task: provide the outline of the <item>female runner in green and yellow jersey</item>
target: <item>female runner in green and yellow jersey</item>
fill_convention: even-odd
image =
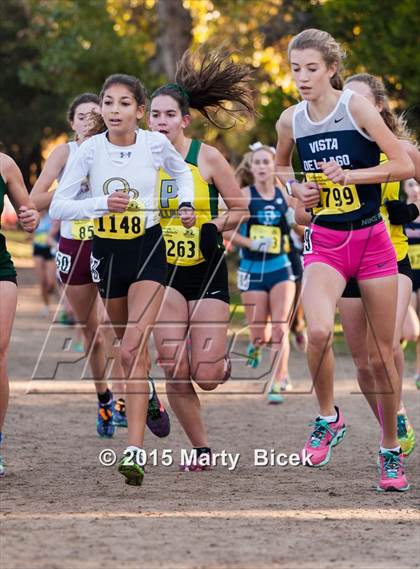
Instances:
[[[0,444],[2,440],[2,432],[8,405],[9,395],[9,386],[7,370],[7,364],[8,350],[17,303],[17,286],[16,273],[11,256],[7,249],[5,236],[0,232]],[[0,216],[3,211],[5,196],[7,195],[16,211],[20,223],[25,232],[32,233],[39,223],[39,215],[28,195],[21,172],[12,158],[0,152]],[[0,454],[0,477],[5,474],[4,462]]]
[[[215,124],[208,111],[220,109],[226,100],[242,104],[249,113],[253,113],[249,68],[232,62],[229,56],[214,52],[207,55],[196,66],[197,58],[186,51],[178,66],[175,83],[165,85],[152,93],[149,123],[150,128],[166,135],[190,167],[194,182],[194,204],[197,224],[189,230],[181,226],[176,216],[178,205],[177,189],[171,176],[160,170],[159,203],[163,233],[166,242],[167,258],[169,268],[164,302],[154,332],[159,361],[165,372],[169,401],[196,452],[196,461],[188,469],[200,470],[206,466],[211,454],[197,394],[192,383],[192,378],[203,390],[212,390],[230,377],[230,362],[226,354],[229,307],[228,274],[223,252],[222,231],[236,228],[249,215],[231,167],[219,151],[213,147],[185,136],[184,132],[190,123],[190,108],[196,109]],[[227,208],[223,215],[219,215],[219,194]]]

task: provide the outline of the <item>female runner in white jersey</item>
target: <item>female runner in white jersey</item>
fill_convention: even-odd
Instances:
[[[118,469],[128,484],[141,485],[144,475],[144,455],[142,451],[148,404],[148,370],[147,341],[163,298],[166,270],[165,247],[160,227],[156,188],[158,172],[161,167],[170,172],[177,182],[180,196],[179,214],[185,227],[192,227],[195,222],[192,176],[185,163],[164,135],[138,129],[137,124],[144,114],[146,97],[144,88],[138,79],[118,73],[107,78],[100,94],[103,125],[97,124],[97,131],[106,130],[91,137],[80,146],[72,161],[72,167],[65,172],[50,207],[50,215],[54,218],[71,220],[94,219],[94,234],[91,258],[91,271],[116,332],[121,339],[120,353],[126,384],[128,431],[128,447],[118,463]],[[77,200],[80,184],[88,175],[92,198]]]
[[[346,429],[342,415],[335,405],[333,392],[334,362],[332,343],[335,311],[348,279],[357,278],[370,324],[369,345],[370,364],[376,381],[382,428],[380,457],[381,473],[378,491],[391,490],[403,491],[410,488],[404,473],[402,453],[397,440],[398,376],[393,359],[393,341],[397,295],[397,273],[396,256],[380,214],[381,182],[399,180],[412,176],[415,167],[397,139],[387,127],[376,109],[363,97],[349,91],[342,92],[339,74],[342,52],[339,45],[327,32],[312,29],[301,32],[289,44],[289,56],[293,76],[304,101],[283,112],[277,124],[278,141],[277,158],[279,173],[288,191],[314,213],[306,244],[303,302],[308,325],[308,362],[320,408],[312,433],[304,448],[314,467],[328,464],[332,448],[343,439]],[[307,181],[299,184],[295,179],[290,160],[296,143]],[[379,165],[381,149],[390,160]]]
[[[222,109],[226,101],[238,103],[252,115],[254,111],[250,81],[249,67],[234,63],[229,55],[213,51],[203,57],[186,52],[178,65],[174,83],[159,87],[151,97],[149,128],[165,135],[184,158],[193,175],[194,183],[194,197],[197,214],[197,227],[194,234],[184,230],[174,216],[181,199],[171,175],[163,170],[160,173],[159,198],[162,225],[167,247],[168,274],[165,298],[154,332],[160,362],[165,372],[169,401],[196,452],[196,459],[187,470],[200,470],[209,465],[211,452],[198,398],[192,379],[205,391],[211,391],[230,377],[230,362],[226,355],[229,314],[229,297],[227,267],[223,254],[221,232],[238,226],[249,214],[230,165],[217,149],[185,135],[191,120],[191,109],[196,109],[217,126],[209,112]],[[218,211],[219,194],[225,203],[228,210],[221,216]]]
[[[6,247],[6,239],[0,232],[0,447],[1,445],[3,427],[9,402],[9,384],[7,370],[8,351],[13,323],[16,311],[17,301],[17,285],[16,272],[10,255]],[[5,196],[7,195],[15,210],[22,228],[29,233],[33,233],[39,222],[39,214],[29,197],[21,172],[12,158],[0,152],[0,217],[3,210]],[[5,465],[0,454],[0,477],[5,475]]]
[[[119,359],[118,350],[113,347],[115,336],[113,331],[103,323],[108,319],[102,302],[98,297],[98,291],[90,270],[90,259],[94,229],[93,220],[62,221],[60,227],[60,238],[56,261],[60,279],[64,285],[66,297],[70,303],[83,332],[98,399],[98,411],[96,425],[99,436],[112,437],[116,427],[127,427],[127,422],[125,408],[123,376]],[[50,205],[53,195],[49,190],[54,182],[62,177],[67,168],[71,167],[71,160],[78,148],[88,137],[92,119],[92,113],[100,113],[100,99],[96,94],[85,93],[75,98],[70,104],[67,116],[69,123],[75,134],[75,140],[58,146],[50,155],[31,193],[35,203],[39,209],[46,209]],[[147,422],[148,427],[158,438],[169,435],[170,426],[169,417],[157,396],[152,380],[150,380],[150,395]],[[104,375],[109,357],[113,359],[112,376],[113,380],[112,391],[108,387]],[[83,179],[77,199],[84,199],[90,195],[88,181]],[[115,403],[113,397],[116,391],[121,395]]]

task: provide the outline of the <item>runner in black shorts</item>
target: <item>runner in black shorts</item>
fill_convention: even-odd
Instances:
[[[59,228],[58,223],[52,221],[46,212],[41,217],[40,222],[33,236],[33,252],[35,271],[41,291],[41,295],[44,305],[41,311],[40,315],[44,317],[50,317],[50,296],[54,295],[57,287],[55,259],[56,235]],[[35,205],[37,201],[33,200]]]
[[[404,227],[408,238],[408,251],[413,273],[413,291],[411,297],[411,302],[404,326],[405,333],[404,336],[415,341],[417,345],[416,350],[416,370],[414,376],[414,382],[417,388],[420,389],[420,340],[419,329],[420,307],[420,215]],[[407,198],[407,204],[418,204],[420,200],[420,185],[415,178],[404,181],[403,188]]]
[[[229,320],[229,297],[227,271],[221,234],[223,230],[236,227],[244,216],[248,217],[247,207],[243,208],[240,190],[231,167],[217,149],[185,135],[184,131],[190,123],[190,109],[196,109],[209,119],[209,107],[214,111],[221,108],[225,101],[240,102],[252,115],[253,107],[251,93],[249,68],[234,63],[228,56],[213,51],[201,59],[186,52],[178,65],[175,82],[159,88],[152,95],[149,123],[150,129],[164,133],[183,157],[192,173],[194,182],[194,201],[197,213],[197,227],[186,231],[174,216],[181,200],[172,176],[162,169],[160,173],[159,200],[162,227],[166,243],[166,251],[169,268],[165,299],[154,332],[160,363],[167,379],[169,401],[198,456],[205,455],[207,461],[211,451],[200,408],[200,403],[191,378],[204,390],[212,390],[230,377],[230,363],[227,354],[227,328]],[[219,193],[228,208],[226,215],[219,215]],[[200,469],[205,466],[197,461],[187,469]]]
[[[395,365],[398,372],[400,400],[404,373],[404,354],[401,344],[404,323],[410,302],[413,280],[413,273],[408,255],[409,248],[404,226],[413,207],[415,216],[419,213],[415,205],[409,207],[404,203],[399,201],[401,186],[400,182],[388,182],[382,184],[381,213],[385,221],[396,253],[398,270],[398,293],[393,348]],[[379,422],[380,416],[377,401],[375,383],[369,362],[367,342],[367,320],[361,298],[359,287],[356,280],[352,278],[347,283],[341,299],[338,304],[341,314],[344,332],[355,362],[360,387]],[[380,79],[369,74],[364,73],[348,78],[344,86],[366,97],[381,113],[384,120],[395,135],[404,140],[409,138],[409,134],[393,112],[389,108],[383,83]],[[405,457],[415,449],[415,433],[408,419],[402,399],[397,414],[397,438]],[[381,163],[385,163],[387,159],[385,155],[381,153]]]
[[[178,184],[180,197],[179,215],[185,227],[191,228],[195,222],[192,176],[186,165],[164,135],[138,129],[137,123],[144,113],[146,97],[144,88],[136,77],[118,74],[109,77],[105,82],[100,95],[102,116],[97,115],[93,131],[99,133],[90,137],[76,152],[70,168],[64,174],[50,206],[50,216],[59,219],[94,219],[94,234],[91,259],[92,279],[96,282],[115,330],[121,340],[120,354],[126,383],[128,430],[128,447],[118,463],[118,469],[128,484],[141,485],[144,475],[144,464],[141,460],[149,397],[148,380],[148,362],[147,341],[163,297],[166,273],[165,246],[161,234],[156,190],[158,171],[162,167],[169,171]],[[88,176],[92,196],[80,201],[76,199],[81,183]]]

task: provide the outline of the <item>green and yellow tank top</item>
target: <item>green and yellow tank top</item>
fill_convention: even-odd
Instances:
[[[398,200],[400,192],[400,182],[387,182],[382,184],[382,194],[380,211],[385,223],[397,256],[397,261],[400,261],[406,257],[408,253],[408,240],[402,225],[390,225],[388,211],[384,203],[388,200]],[[380,163],[382,164],[388,160],[385,154],[381,153],[380,158]]]
[[[161,218],[161,225],[166,244],[167,256],[167,263],[182,266],[189,266],[196,265],[204,261],[199,247],[201,226],[218,215],[218,200],[219,194],[216,186],[205,181],[201,175],[198,166],[198,157],[202,142],[193,138],[185,160],[192,172],[194,183],[194,206],[197,219],[194,227],[188,229],[183,226],[178,216],[178,191],[175,180],[168,175],[162,168],[159,173],[158,184],[159,207]]]

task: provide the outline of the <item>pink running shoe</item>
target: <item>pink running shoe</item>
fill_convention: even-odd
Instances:
[[[314,429],[309,438],[302,452],[302,464],[315,467],[321,467],[327,464],[330,459],[332,448],[341,442],[345,435],[346,429],[343,419],[339,411],[338,407],[335,407],[338,417],[336,422],[330,423],[319,417],[316,418],[314,422],[310,424]]]
[[[376,490],[380,492],[391,491],[403,492],[409,490],[410,486],[407,481],[404,471],[403,464],[403,457],[402,453],[391,451],[384,452],[379,452],[380,472],[380,480]]]

